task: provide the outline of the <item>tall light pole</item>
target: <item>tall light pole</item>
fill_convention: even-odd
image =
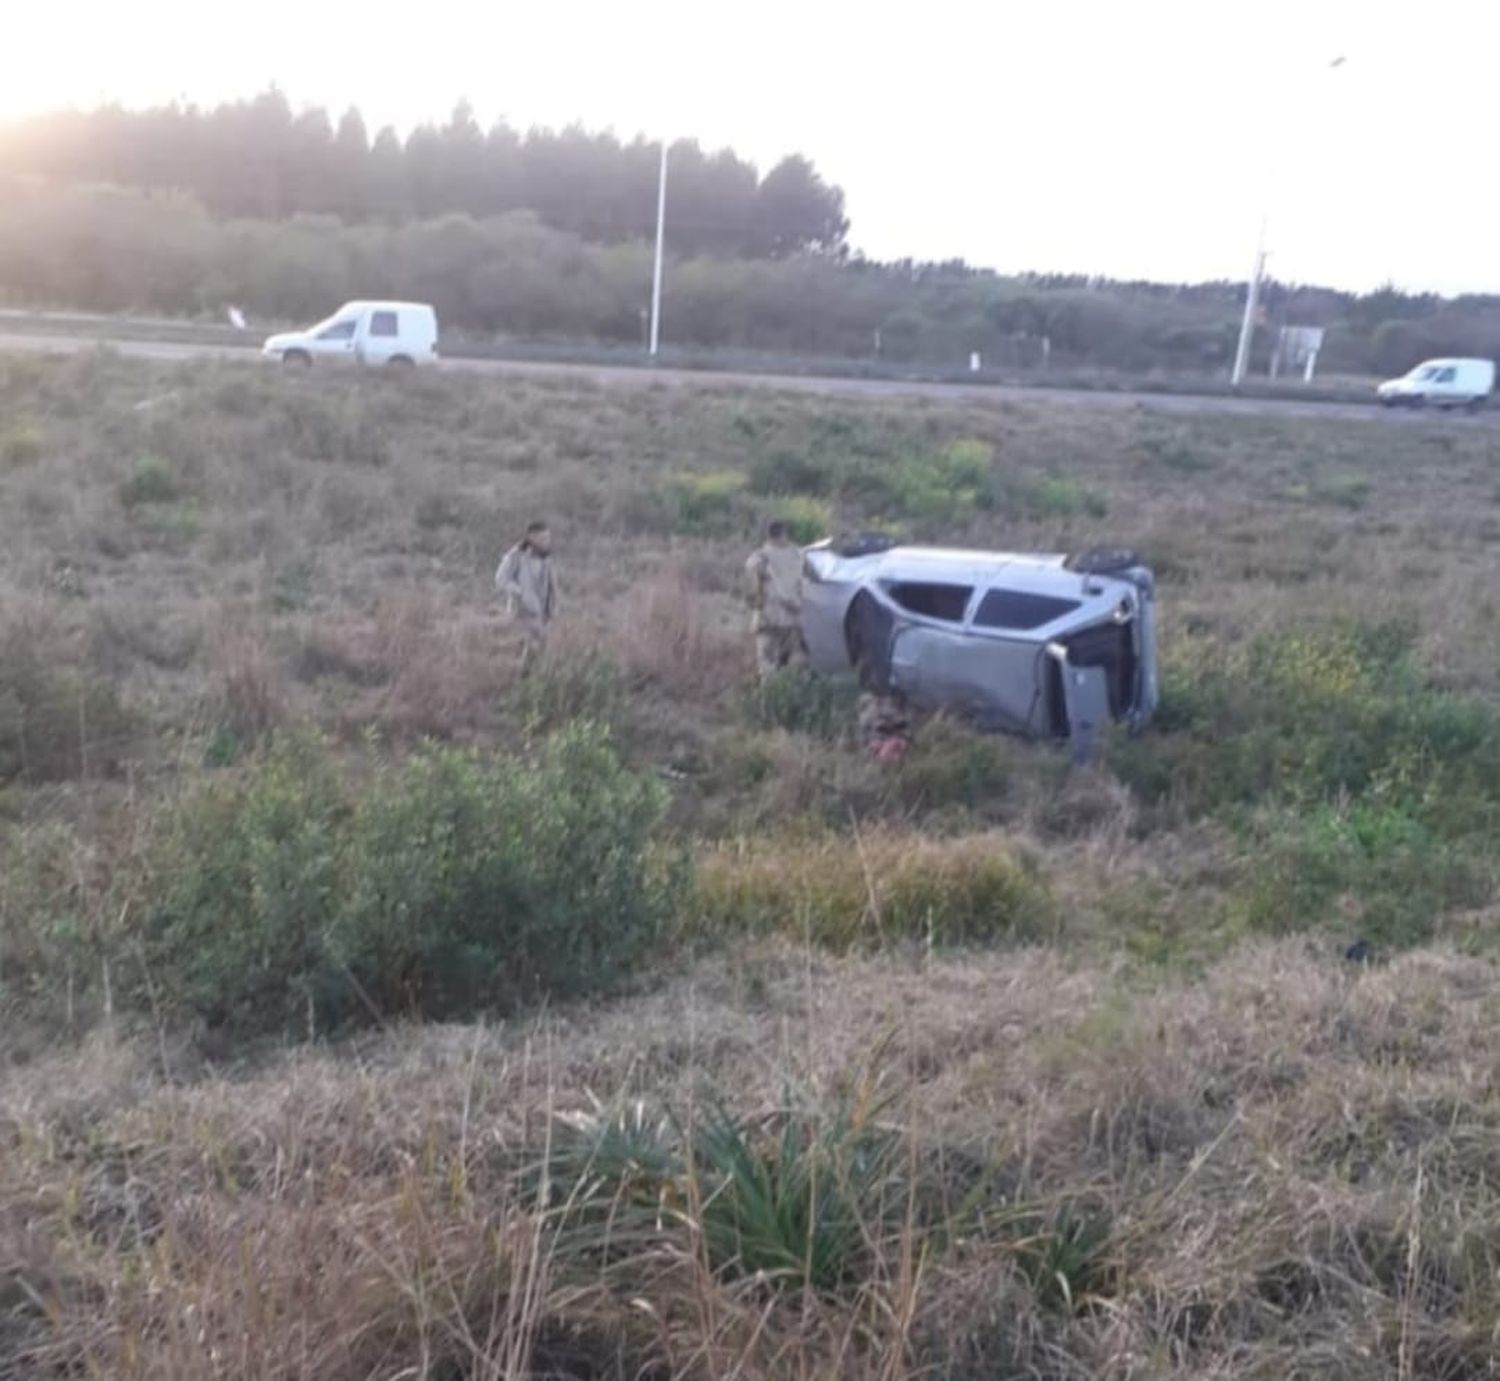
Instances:
[[[1261,281],[1264,273],[1266,255],[1265,244],[1267,218],[1263,215],[1257,243],[1256,254],[1247,288],[1245,304],[1231,380],[1232,387],[1240,387],[1248,369]]]
[[[1261,283],[1264,275],[1266,256],[1265,247],[1268,213],[1263,213],[1252,272],[1247,285],[1245,305],[1231,379],[1231,386],[1240,387],[1248,371]],[[1327,64],[1325,71],[1336,70],[1344,65],[1347,57],[1340,55]]]
[[[649,343],[649,357],[654,360],[658,354],[660,330],[660,315],[663,272],[664,230],[666,199],[668,150],[667,140],[663,138],[661,145],[657,210],[657,216]]]

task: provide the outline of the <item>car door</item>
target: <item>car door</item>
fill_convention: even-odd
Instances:
[[[1449,365],[1436,369],[1428,385],[1429,396],[1436,402],[1443,403],[1452,401],[1458,397],[1459,391],[1456,366]]]
[[[933,580],[900,580],[881,583],[880,592],[894,608],[889,660],[889,673],[892,686],[920,702],[937,705],[952,705],[954,676],[949,667],[963,637],[964,620],[973,594],[973,585]]]
[[[401,348],[400,317],[398,311],[392,308],[378,308],[368,314],[361,347],[361,357],[366,363],[378,365],[388,363],[394,355],[404,353]]]
[[[309,351],[321,359],[350,362],[356,358],[357,338],[359,318],[355,316],[341,317],[319,329],[308,342]]]

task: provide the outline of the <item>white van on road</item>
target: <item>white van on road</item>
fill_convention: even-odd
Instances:
[[[1403,405],[1419,407],[1429,404],[1440,407],[1481,407],[1493,392],[1495,380],[1495,364],[1492,360],[1452,358],[1425,361],[1400,378],[1389,380],[1378,386],[1378,399],[1387,408]]]
[[[304,330],[271,335],[263,345],[262,354],[292,367],[308,367],[316,361],[339,361],[401,368],[437,362],[437,317],[431,304],[389,301],[354,301],[347,303],[325,321]]]

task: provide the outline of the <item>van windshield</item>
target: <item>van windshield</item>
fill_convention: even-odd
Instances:
[[[1409,377],[1419,381],[1431,381],[1437,378],[1442,368],[1435,364],[1425,364],[1414,369]]]

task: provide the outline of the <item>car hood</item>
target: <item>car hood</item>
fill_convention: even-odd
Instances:
[[[271,335],[265,341],[262,348],[264,352],[280,351],[301,343],[304,338],[301,332],[286,332]]]

